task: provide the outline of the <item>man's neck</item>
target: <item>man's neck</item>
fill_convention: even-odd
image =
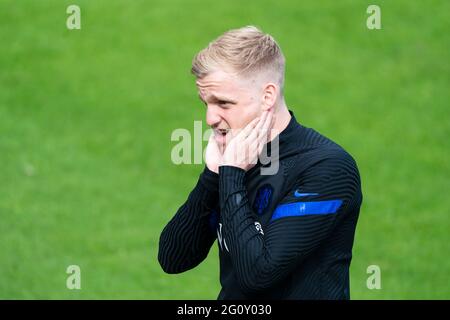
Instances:
[[[270,141],[271,141],[287,127],[291,119],[291,115],[284,101],[282,101],[276,110],[275,117],[275,122],[272,129],[270,137]]]

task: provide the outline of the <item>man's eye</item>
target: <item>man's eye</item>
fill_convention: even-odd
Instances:
[[[223,100],[219,100],[218,103],[220,105],[225,105],[229,102]]]

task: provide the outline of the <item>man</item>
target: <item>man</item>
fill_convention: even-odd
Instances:
[[[279,47],[273,38],[254,27],[250,26],[226,32],[196,55],[193,61],[192,72],[195,76],[200,98],[206,106],[206,121],[213,130],[205,155],[206,167],[188,198],[161,233],[158,260],[166,273],[180,273],[195,267],[205,259],[213,243],[217,238],[220,255],[220,279],[222,287],[218,299],[349,299],[349,271],[355,230],[362,198],[358,169],[352,157],[338,145],[312,129],[300,125],[286,105],[283,94],[285,59]],[[264,164],[256,159],[264,150],[270,154],[271,163]],[[263,168],[278,163],[278,171],[263,175]],[[278,148],[273,144],[278,141]]]

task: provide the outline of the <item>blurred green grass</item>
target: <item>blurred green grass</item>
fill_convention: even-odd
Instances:
[[[177,276],[163,274],[156,260],[159,234],[165,224],[185,200],[202,169],[201,165],[175,165],[170,161],[171,133],[176,128],[193,129],[193,120],[204,120],[204,109],[197,98],[194,80],[189,72],[192,55],[225,30],[251,24],[257,25],[277,39],[287,57],[286,100],[300,122],[321,132],[344,146],[357,160],[362,176],[364,200],[356,235],[351,273],[351,294],[353,299],[450,299],[449,220],[449,144],[450,128],[448,116],[450,4],[446,1],[411,2],[407,1],[376,1],[382,12],[382,30],[370,31],[365,26],[369,1],[318,1],[307,3],[295,1],[216,1],[212,6],[200,1],[127,1],[121,0],[75,1],[81,8],[82,30],[66,30],[66,7],[74,1],[0,0],[0,6],[0,232],[0,298],[89,299],[119,298],[132,299],[215,299],[219,291],[217,251],[215,245],[207,260],[196,269]],[[82,274],[82,290],[67,290],[65,269],[71,264],[80,265]],[[382,290],[368,290],[366,268],[372,264],[380,265],[382,273]]]

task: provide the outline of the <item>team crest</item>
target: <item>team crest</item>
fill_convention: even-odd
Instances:
[[[259,215],[262,215],[264,211],[269,205],[272,197],[273,191],[273,190],[272,186],[268,185],[263,185],[257,192],[256,197],[253,206],[254,211]]]

